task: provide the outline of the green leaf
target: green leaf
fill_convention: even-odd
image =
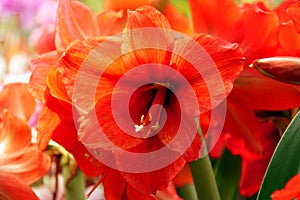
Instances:
[[[234,156],[227,150],[225,150],[222,156],[217,162],[215,168],[215,173],[216,179],[220,194],[222,200],[231,200],[236,199],[236,195],[238,194],[238,185],[240,177],[241,169],[241,160],[239,156]]]
[[[300,153],[300,116],[299,111],[293,120],[286,130],[281,139],[276,149],[271,160],[264,178],[257,200],[265,200],[270,199],[271,194],[276,190],[281,189],[285,186],[286,182],[290,179],[295,175],[300,172],[300,161],[299,157]]]

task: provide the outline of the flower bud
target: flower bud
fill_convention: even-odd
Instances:
[[[296,57],[272,57],[268,58],[265,58],[256,60],[249,66],[255,68],[262,74],[266,76],[282,82],[299,85],[300,83],[300,58]]]

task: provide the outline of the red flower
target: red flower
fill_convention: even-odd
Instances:
[[[110,101],[115,84],[128,71],[144,64],[157,63],[159,67],[167,68],[163,64],[183,75],[189,82],[194,90],[202,112],[211,109],[224,99],[220,97],[218,88],[212,92],[215,97],[213,103],[203,79],[190,63],[179,56],[171,53],[172,49],[181,52],[189,52],[189,40],[175,38],[168,22],[158,11],[151,7],[144,7],[137,10],[128,12],[128,18],[125,31],[132,31],[148,27],[157,28],[155,32],[150,32],[150,37],[126,34],[131,32],[124,32],[122,40],[111,41],[104,51],[95,52],[100,53],[90,64],[88,57],[100,44],[106,44],[107,37],[92,37],[102,33],[93,30],[89,27],[94,27],[94,20],[88,20],[92,24],[84,29],[80,19],[70,8],[72,4],[60,1],[58,12],[57,35],[60,38],[56,44],[59,50],[65,50],[64,54],[50,53],[42,55],[31,61],[34,70],[31,80],[31,87],[45,104],[41,113],[37,126],[40,148],[45,148],[51,138],[66,148],[75,158],[82,171],[89,176],[95,176],[102,175],[102,181],[107,199],[155,199],[155,192],[168,186],[171,180],[183,167],[187,161],[191,161],[198,158],[201,143],[196,131],[185,134],[192,143],[184,153],[173,162],[155,171],[140,173],[134,173],[119,171],[103,165],[86,148],[92,151],[91,145],[96,142],[96,151],[106,150],[107,142],[97,139],[99,131],[92,117],[92,109],[96,110],[99,123],[104,127],[106,136],[116,145],[130,152],[145,153],[162,148],[172,140],[176,133],[176,129],[180,120],[180,112],[179,103],[172,91],[165,85],[168,81],[175,86],[181,84],[172,76],[161,72],[157,74],[146,70],[138,76],[143,80],[148,80],[152,77],[162,82],[143,85],[133,93],[129,107],[130,113],[137,127],[136,129],[139,134],[144,134],[144,138],[130,136],[121,131],[113,119]],[[195,35],[192,40],[201,45],[209,54],[219,69],[227,95],[232,87],[232,83],[242,69],[242,54],[238,46],[206,35]],[[108,53],[113,55],[124,50],[125,51],[120,58],[116,59],[105,71],[97,87],[95,99],[91,102],[87,101],[94,90],[91,84],[98,80],[102,64],[110,61],[110,57],[100,57]],[[147,130],[154,130],[160,126],[164,115],[160,110],[151,110],[151,115],[148,111],[151,105],[156,103],[164,106],[168,117],[162,130],[154,136],[147,139]],[[150,44],[164,49],[152,49],[134,50],[135,45]],[[90,67],[83,78],[81,82],[76,82],[81,75],[81,66],[86,64]],[[197,116],[198,111],[186,104],[184,112],[190,115]],[[173,153],[182,150],[185,140],[175,144]],[[190,118],[185,129],[189,130],[195,128],[195,122]],[[91,30],[87,35],[93,38],[88,39],[80,34],[81,27],[83,31]],[[79,90],[80,95],[74,95],[78,88],[75,82],[84,87],[84,91]],[[181,95],[186,95],[186,88],[180,87],[176,90]],[[79,141],[75,125],[78,121],[80,126],[79,132],[80,136]],[[115,153],[113,160],[119,161],[122,155]],[[210,68],[206,67],[207,72],[212,80],[215,75],[210,73]],[[152,121],[159,122],[151,127],[146,126]],[[120,105],[120,113],[128,107]],[[102,27],[102,22],[98,21],[97,27]],[[63,19],[64,13],[70,13]],[[74,38],[82,40],[73,42]],[[70,11],[62,13],[62,9]],[[131,77],[134,81],[138,77]],[[135,162],[127,161],[131,165]],[[109,20],[103,23],[110,24]],[[134,126],[131,126],[135,135]],[[84,11],[78,15],[83,15]]]
[[[39,151],[36,145],[31,144],[31,130],[26,121],[33,112],[33,102],[35,106],[34,100],[27,90],[26,84],[13,84],[5,85],[0,94],[0,158],[0,178],[1,182],[0,187],[0,192],[2,197],[10,199],[18,199],[22,198],[29,199],[38,199],[28,185],[33,183],[43,176],[50,168],[50,158],[45,154]]]
[[[280,190],[275,191],[271,196],[272,200],[284,200],[299,199],[300,197],[300,174],[298,174],[293,177],[293,178],[289,180],[284,188]]]
[[[196,32],[207,32],[213,34],[230,41],[239,43],[244,52],[246,59],[246,66],[256,59],[278,55],[276,54],[288,55],[292,52],[283,47],[289,44],[296,44],[300,41],[296,37],[292,37],[285,35],[284,41],[278,32],[287,20],[293,19],[294,30],[299,18],[288,10],[284,9],[288,7],[293,10],[296,4],[290,3],[282,4],[277,10],[271,10],[267,8],[262,3],[258,3],[237,5],[233,0],[218,1],[204,0],[190,0],[194,26]],[[299,89],[293,86],[273,80],[263,76],[253,69],[245,68],[240,77],[235,81],[233,89],[227,100],[227,113],[223,133],[230,133],[235,142],[243,138],[246,148],[252,152],[257,154],[258,156],[273,149],[267,145],[269,139],[265,138],[265,130],[261,128],[260,119],[254,113],[258,111],[276,111],[292,109],[300,106],[300,96]],[[258,173],[244,170],[241,177],[246,177],[240,181],[240,187],[243,195],[251,196],[254,192],[253,188],[258,189],[257,185],[263,177],[265,167],[262,167]],[[268,161],[265,156],[261,156],[266,167]],[[245,164],[250,166],[248,162],[243,162],[243,168],[248,168]],[[245,155],[248,153],[240,150],[239,155]],[[235,143],[229,142],[227,146],[229,149],[234,150],[229,146]],[[282,14],[283,13],[288,13],[288,17]],[[286,49],[280,51],[277,49]]]

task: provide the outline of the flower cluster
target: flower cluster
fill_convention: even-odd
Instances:
[[[24,83],[3,84],[0,99],[0,194],[9,199],[37,199],[36,193],[43,199],[43,195],[32,191],[29,184],[48,187],[46,178],[55,177],[52,197],[57,199],[61,190],[65,199],[81,198],[117,200],[122,199],[228,199],[261,197],[267,190],[269,199],[290,199],[299,197],[299,161],[292,162],[289,174],[283,175],[280,184],[268,185],[267,174],[275,170],[268,164],[284,158],[276,147],[290,142],[300,146],[300,136],[295,136],[292,142],[284,136],[295,132],[290,124],[298,123],[296,115],[300,104],[299,72],[300,40],[300,1],[296,0],[247,2],[230,0],[219,1],[213,0],[168,1],[162,0],[130,1],[104,0],[103,4],[72,0],[49,1],[46,5],[53,8],[47,17],[42,12],[44,5],[34,2],[35,7],[41,10],[36,17],[37,23],[26,39],[33,42],[34,54],[29,64],[30,78],[28,85]],[[16,7],[13,2],[3,1],[0,8],[21,17],[31,6]],[[31,129],[37,133],[36,138],[32,140]],[[289,155],[286,159],[298,159],[296,155]],[[14,192],[18,188],[22,188],[22,194]],[[284,183],[295,176],[284,188]],[[60,186],[61,176],[65,186]],[[86,187],[93,188],[86,193]],[[296,154],[300,149],[294,149]]]

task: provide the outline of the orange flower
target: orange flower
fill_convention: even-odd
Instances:
[[[50,169],[50,158],[45,154],[39,151],[36,145],[31,144],[31,130],[26,121],[24,120],[28,120],[33,111],[32,107],[34,100],[27,90],[26,84],[21,84],[18,83],[14,84],[5,85],[0,95],[0,107],[1,111],[0,116],[0,181],[1,179],[0,190],[1,196],[10,199],[17,199],[21,198],[32,199],[37,199],[37,198],[29,187],[30,184],[36,181],[44,175]]]

